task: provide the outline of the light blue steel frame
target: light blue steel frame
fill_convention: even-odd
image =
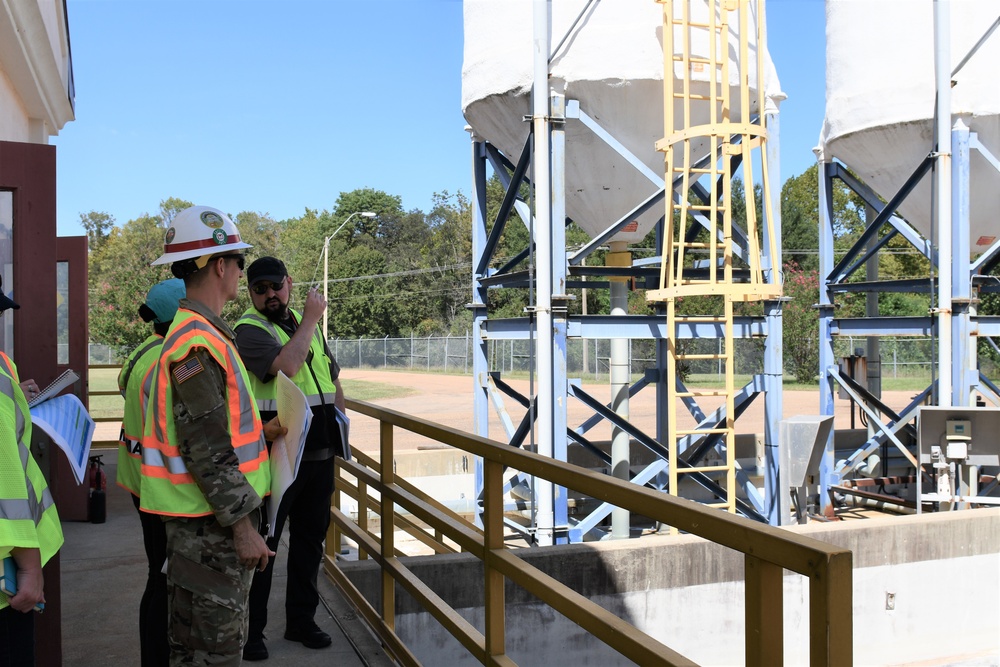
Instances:
[[[666,434],[666,421],[671,412],[666,405],[666,322],[664,316],[568,315],[566,294],[553,294],[553,387],[538,387],[539,400],[554,400],[555,456],[565,462],[568,440],[575,440],[587,448],[585,433],[603,418],[627,430],[636,441],[656,451]],[[530,340],[539,334],[533,331],[533,318],[490,319],[486,306],[489,287],[527,285],[526,279],[507,271],[527,255],[528,250],[498,270],[488,268],[509,212],[517,211],[526,223],[531,214],[517,196],[521,182],[529,182],[530,137],[516,165],[487,143],[473,136],[473,304],[473,333],[476,343],[474,413],[476,434],[489,438],[488,413],[491,403],[500,416],[511,445],[521,446],[530,424],[530,400],[504,391],[502,380],[489,377],[486,347],[489,340]],[[617,418],[609,408],[584,394],[566,372],[566,340],[573,337],[649,339],[656,340],[656,369],[629,389],[630,396],[652,384],[657,394],[656,436],[652,437]],[[740,504],[742,514],[779,526],[776,493],[780,487],[777,440],[782,408],[781,300],[764,303],[765,317],[736,318],[737,337],[763,337],[765,341],[764,373],[755,377],[741,390],[737,402],[737,418],[760,393],[765,395],[765,487],[762,495],[742,470],[737,479],[749,500]],[[556,122],[550,124],[551,140],[550,170],[553,187],[553,220],[565,220],[565,145],[564,122],[581,122],[632,164],[642,164],[572,100],[567,102],[565,115],[553,113]],[[660,189],[573,254],[566,252],[564,226],[554,224],[552,244],[553,288],[576,284],[567,282],[567,268],[580,271],[585,257],[640,213],[663,204],[664,189]],[[570,520],[566,493],[557,489],[554,506],[555,542],[581,541],[611,510],[603,505],[579,520]],[[780,280],[780,202],[780,188],[773,188],[772,208],[778,256],[773,258],[766,238],[761,258],[769,280]],[[485,197],[488,161],[506,188],[505,199],[488,232]],[[595,415],[574,429],[566,423],[567,398],[573,397],[593,407]],[[724,328],[713,323],[680,326],[678,338],[721,338]],[[636,475],[632,482],[663,488],[662,475],[666,465],[663,458]],[[780,170],[777,163],[777,116],[769,116],[771,179],[779,179]],[[605,271],[604,275],[625,275],[644,281],[648,266],[659,261],[656,257],[628,268]],[[700,424],[723,418],[719,411],[707,416],[691,398],[684,403]],[[512,397],[525,411],[525,417],[515,426],[502,396]],[[717,437],[706,437],[699,454],[720,444]],[[476,465],[476,491],[480,495],[483,489],[481,462]],[[747,239],[744,230],[734,229],[735,239]],[[655,185],[657,176],[637,167]],[[589,289],[600,288],[602,283],[596,281],[585,283]],[[672,187],[673,197],[685,196],[677,191],[680,179]],[[587,272],[599,274],[598,267],[586,267]],[[662,237],[662,217],[656,229]],[[517,482],[516,478],[508,481],[507,490]],[[743,253],[737,242],[736,254]]]
[[[898,206],[931,170],[934,157],[927,157],[886,205],[874,191],[851,174],[845,166],[835,162],[820,162],[819,170],[820,321],[820,410],[823,415],[834,415],[834,388],[839,383],[858,399],[869,398],[846,378],[841,378],[833,347],[834,336],[937,335],[936,317],[868,317],[861,319],[836,319],[833,295],[843,291],[910,292],[935,292],[934,279],[930,277],[899,281],[848,283],[849,279],[871,254],[865,245],[887,225],[892,227],[873,252],[880,250],[891,235],[900,234],[916,249],[927,257],[937,272],[950,271],[952,279],[951,303],[937,306],[952,308],[952,347],[951,352],[952,386],[951,405],[958,407],[974,405],[974,395],[977,391],[1000,407],[1000,391],[975,368],[965,368],[980,337],[999,335],[998,318],[978,316],[972,307],[976,293],[996,289],[982,274],[996,265],[1000,256],[1000,242],[996,243],[974,262],[970,261],[971,242],[970,197],[970,151],[975,150],[1000,173],[1000,163],[963,123],[957,122],[951,131],[952,171],[952,211],[950,227],[953,252],[951,257],[939,258],[932,240],[925,239],[894,212]],[[838,465],[834,465],[834,447],[832,433],[826,445],[820,476],[820,508],[825,513],[833,512],[828,491],[887,440],[904,449],[896,435],[901,429],[913,427],[920,407],[929,396],[933,405],[941,405],[934,382],[929,386],[898,415],[890,413],[888,423],[873,419],[876,429],[870,439]],[[879,213],[863,234],[835,267],[833,252],[833,179],[839,179]]]

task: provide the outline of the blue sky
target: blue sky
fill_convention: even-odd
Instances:
[[[53,139],[58,155],[58,230],[61,235],[81,234],[80,215],[92,210],[109,212],[120,223],[156,211],[162,198],[177,197],[231,212],[257,211],[281,220],[301,215],[306,208],[331,210],[340,192],[369,186],[402,197],[403,208],[429,210],[435,191],[470,191],[469,142],[461,112],[462,6],[460,0],[69,0],[68,9],[76,91],[76,118]],[[783,179],[802,172],[811,164],[824,113],[824,5],[822,0],[768,0],[769,46],[788,99],[781,108],[781,167]]]

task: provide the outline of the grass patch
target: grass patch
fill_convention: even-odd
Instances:
[[[342,379],[341,382],[346,396],[354,400],[369,401],[383,399],[404,397],[416,393],[412,388],[402,387],[385,383],[357,380]]]

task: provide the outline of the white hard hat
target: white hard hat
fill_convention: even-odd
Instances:
[[[176,215],[166,233],[164,240],[164,253],[150,265],[159,265],[253,247],[243,242],[235,225],[226,214],[215,208],[204,206],[195,206],[185,209]]]

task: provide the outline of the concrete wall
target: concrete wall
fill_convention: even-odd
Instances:
[[[976,655],[995,665],[1000,656],[1000,509],[844,521],[788,528],[853,550],[854,653],[856,665],[952,664]],[[521,557],[702,665],[743,664],[743,556],[693,536],[657,537],[621,542],[606,542],[522,550]],[[630,664],[522,590],[507,583],[507,653],[521,665],[599,665]],[[482,565],[473,556],[461,555],[405,558],[403,562],[482,631]],[[427,665],[478,665],[454,639],[397,587],[397,631]],[[799,575],[787,574],[784,588],[785,660],[788,665],[807,664],[808,582]],[[342,566],[370,600],[377,600],[378,568],[369,562],[353,562]]]

